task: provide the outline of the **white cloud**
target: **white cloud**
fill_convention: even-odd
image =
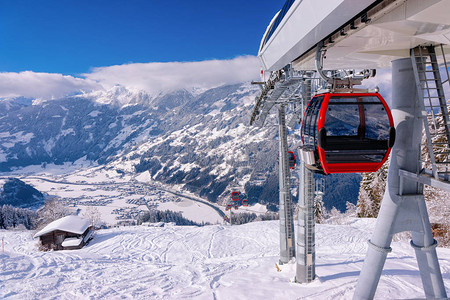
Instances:
[[[254,56],[242,56],[229,60],[213,60],[194,62],[143,63],[136,63],[95,68],[91,73],[83,74],[84,77],[97,82],[107,89],[118,84],[131,88],[143,90],[152,93],[163,91],[170,91],[180,89],[203,88],[211,88],[226,84],[238,83],[258,79],[260,70],[260,64],[258,58]]]
[[[28,71],[18,73],[10,72],[0,73],[0,97],[10,97],[23,96],[29,98],[42,99],[46,100],[60,98],[74,93],[108,89],[116,85],[120,85],[130,88],[142,90],[154,94],[160,92],[182,89],[206,89],[226,84],[238,83],[258,79],[260,67],[259,60],[254,56],[243,56],[228,60],[213,60],[194,62],[142,63],[135,63],[95,68],[89,73],[83,74],[81,78],[54,73],[39,73]]]
[[[53,99],[62,97],[66,95],[81,91],[90,91],[100,89],[103,87],[92,80],[73,77],[60,74],[42,73],[37,73],[30,71],[25,71],[20,73],[8,72],[4,72],[0,73],[0,97],[10,97],[23,96],[28,98],[45,99]]]

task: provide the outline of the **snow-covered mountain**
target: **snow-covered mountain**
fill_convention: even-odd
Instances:
[[[7,106],[2,102],[4,109],[0,109],[0,171],[7,171],[13,168],[36,164],[49,163],[61,164],[65,162],[72,162],[84,157],[90,160],[96,160],[103,161],[111,155],[116,154],[130,143],[140,134],[151,135],[152,129],[156,127],[157,123],[142,107],[134,106],[117,107],[110,105],[97,103],[94,99],[80,96],[50,101],[35,105],[11,104]]]
[[[278,150],[277,126],[249,127],[249,119],[258,88],[246,83],[223,86],[207,90],[181,90],[164,94],[152,95],[142,91],[116,86],[107,91],[97,91],[56,100],[33,102],[16,99],[4,99],[0,101],[0,173],[30,165],[61,164],[67,162],[74,162],[81,159],[109,165],[119,170],[135,173],[149,172],[153,180],[173,185],[182,185],[188,190],[215,202],[228,197],[229,189],[237,187],[248,195],[250,204],[257,202],[265,204],[278,202],[277,154]],[[355,203],[357,198],[359,179],[358,174],[336,186],[324,202],[344,209],[346,204],[333,198],[337,195]],[[334,182],[345,177],[328,176],[327,181]]]

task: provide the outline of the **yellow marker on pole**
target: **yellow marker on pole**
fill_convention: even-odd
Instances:
[[[279,264],[275,263],[276,268],[278,272],[281,272],[281,270],[278,265]]]

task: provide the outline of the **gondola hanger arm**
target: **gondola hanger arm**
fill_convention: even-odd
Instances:
[[[324,49],[324,43],[325,42],[321,41],[317,44],[316,49],[315,64],[316,70],[321,79],[331,86],[330,92],[334,92],[338,90],[349,92],[359,92],[362,90],[352,88],[356,85],[361,85],[363,80],[375,76],[376,72],[374,69],[365,69],[358,73],[353,70],[347,69],[338,70],[334,70],[331,77],[327,75],[323,68],[323,61],[325,57],[326,49]]]
[[[326,82],[331,85],[333,85],[334,81],[334,80],[326,75],[323,70],[323,59],[324,57],[322,49],[323,47],[323,41],[321,41],[317,44],[315,60],[316,70],[319,76]]]

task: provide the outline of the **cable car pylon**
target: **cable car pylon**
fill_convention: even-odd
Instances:
[[[299,283],[307,283],[312,282],[315,278],[315,231],[314,198],[314,192],[315,188],[314,181],[313,172],[305,167],[304,162],[301,160],[299,171],[299,195],[298,212],[297,235],[296,260],[296,272],[295,281]]]
[[[269,79],[266,82],[258,83],[263,85],[261,93],[255,100],[256,102],[251,116],[250,125],[262,127],[266,121],[268,115],[273,107],[278,108],[279,146],[279,205],[280,227],[280,265],[289,262],[295,255],[295,237],[294,230],[292,197],[290,189],[290,170],[287,137],[286,113],[288,109],[291,114],[290,120],[295,124],[301,119],[301,113],[294,109],[293,115],[290,105],[292,104],[302,108],[304,99],[301,95],[301,90],[305,83],[305,78],[311,76],[311,72],[293,72],[289,65],[284,68],[276,72],[271,72]]]
[[[312,170],[307,169],[304,160],[300,158],[300,166],[298,169],[299,187],[298,192],[298,211],[297,234],[296,257],[296,269],[295,282],[300,283],[307,283],[311,282],[316,278],[315,269],[315,226],[314,203],[314,180]],[[303,115],[306,106],[304,102],[311,99],[313,85],[312,78],[313,72],[308,72],[302,90],[302,96],[304,101],[302,101]],[[298,150],[301,154],[301,149]]]
[[[288,155],[287,132],[285,110],[285,105],[281,103],[278,107],[279,113],[279,207],[280,229],[280,264],[284,264],[289,262],[291,258],[295,257],[295,241],[294,232],[293,211],[292,198],[290,188],[290,177],[291,179]]]
[[[436,252],[437,243],[433,236],[423,193],[423,184],[417,181],[402,177],[400,172],[416,173],[420,171],[421,165],[419,160],[422,131],[423,106],[420,102],[421,98],[417,93],[412,61],[409,57],[392,61],[392,101],[391,105],[398,134],[402,138],[397,141],[393,148],[391,156],[386,189],[378,216],[376,226],[371,238],[368,242],[368,251],[357,284],[353,299],[373,299],[388,253],[392,251],[391,245],[393,234],[405,231],[411,231],[412,238],[411,245],[415,251],[426,299],[443,299],[447,298],[446,292]]]

